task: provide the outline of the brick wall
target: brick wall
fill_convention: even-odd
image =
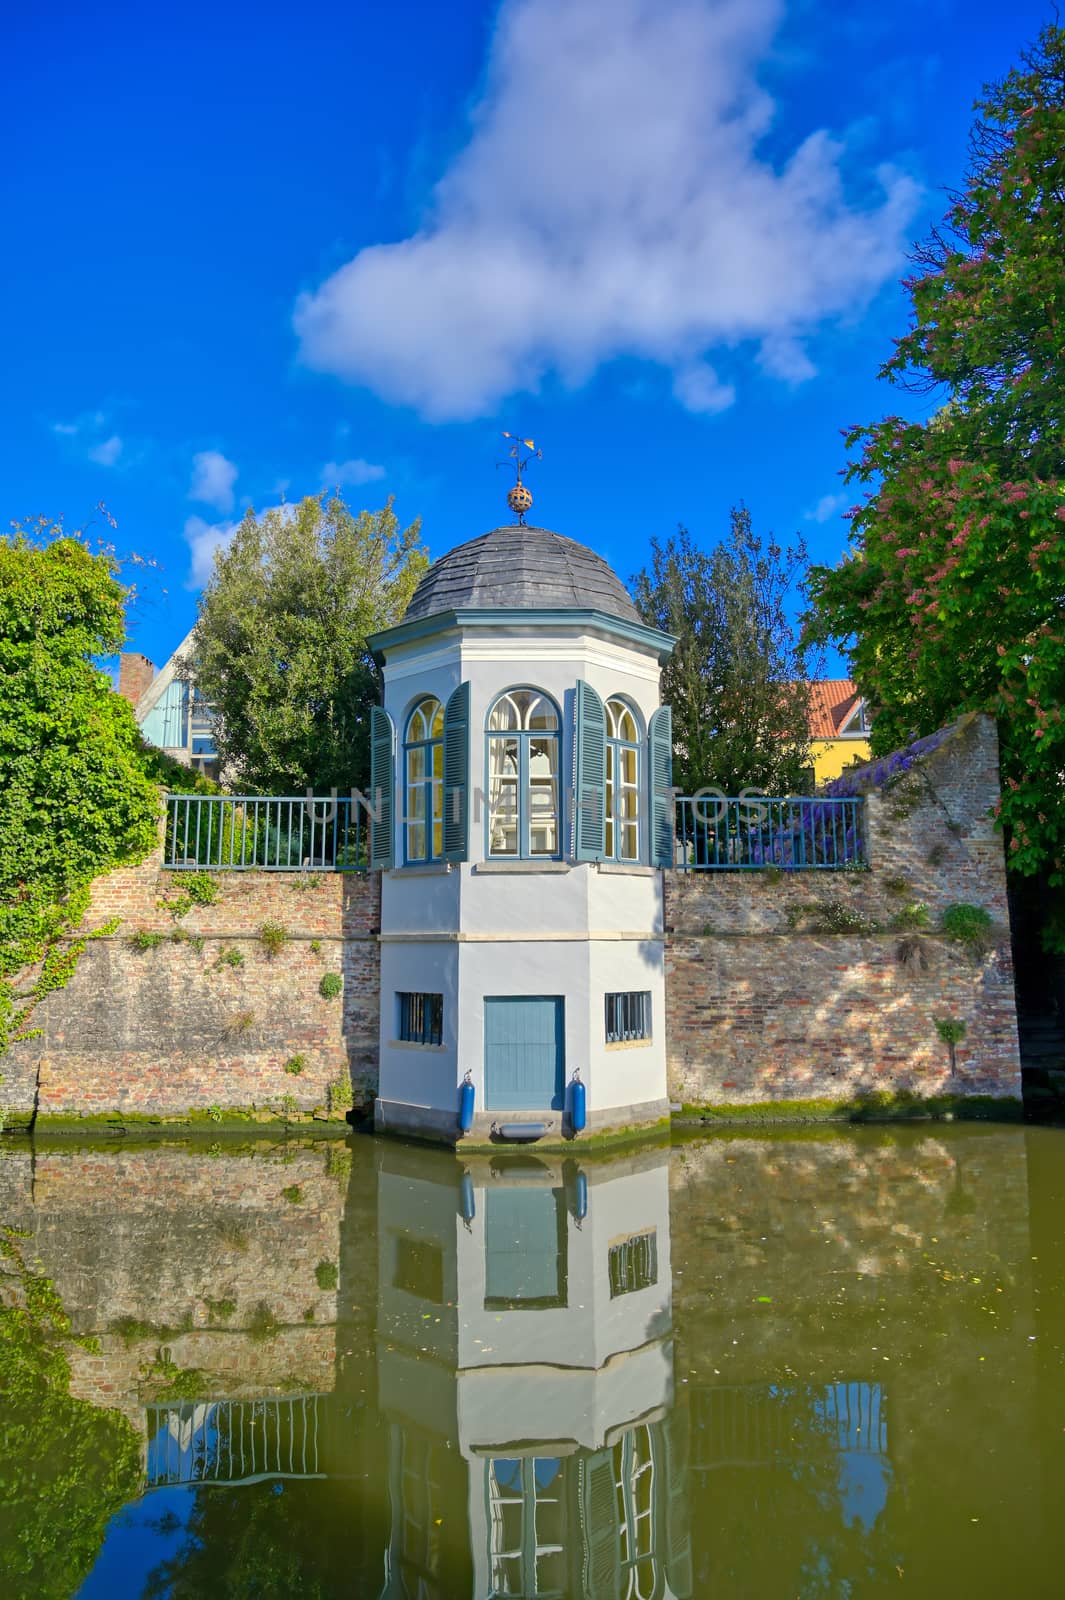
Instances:
[[[161,869],[161,849],[143,862],[98,879],[84,926],[96,929],[119,916],[117,931],[88,942],[68,987],[49,996],[37,1007],[32,1022],[42,1033],[12,1047],[4,1058],[0,1102],[13,1122],[38,1113],[89,1114],[111,1112],[175,1116],[212,1107],[276,1111],[288,1095],[304,1113],[328,1105],[330,1086],[350,1082],[356,1105],[370,1105],[376,1090],[379,993],[379,875],[219,873],[219,900],[176,917],[166,903],[181,894],[182,874]],[[257,932],[268,921],[280,923],[289,935],[283,948],[270,959]],[[343,997],[325,1000],[318,987],[325,972],[343,973]],[[160,933],[165,939],[155,948],[137,949],[129,941],[136,932]],[[283,1064],[298,1054],[305,1060],[299,1076],[286,1072]],[[234,949],[244,958],[236,967],[219,960]],[[176,929],[188,942],[172,942]]]
[[[868,797],[869,872],[667,873],[667,1043],[671,1095],[686,1102],[712,1104],[846,1097],[872,1090],[965,1094],[1020,1095],[1020,1074],[1003,848],[991,816],[999,795],[997,734],[989,718],[970,718],[892,787]],[[942,909],[958,901],[984,906],[996,923],[990,948],[977,954],[934,933]],[[956,1048],[955,1073],[934,1021],[949,1017],[965,1022],[967,1036]],[[914,934],[892,927],[906,906],[925,904],[933,931]],[[827,922],[844,925],[848,913],[865,923],[862,933],[823,932]]]
[[[997,732],[989,719],[969,718],[898,783],[868,799],[869,872],[667,873],[667,1046],[672,1098],[704,1105],[849,1096],[871,1090],[1019,1095],[1020,1073],[1002,841],[990,815],[998,797]],[[288,1095],[304,1113],[327,1104],[330,1084],[351,1081],[355,1103],[368,1108],[376,1091],[379,1011],[379,875],[219,873],[219,900],[176,919],[165,902],[181,894],[182,874],[162,871],[160,853],[98,880],[86,926],[122,918],[118,931],[89,943],[67,988],[48,997],[34,1014],[42,1035],[13,1047],[3,1061],[0,1105],[13,1122],[32,1114],[121,1112],[173,1116],[214,1107],[277,1110]],[[991,947],[977,954],[934,933],[941,911],[956,901],[983,905],[995,920]],[[965,1022],[966,1036],[955,1050],[955,1072],[934,1023],[943,1017]],[[927,907],[932,931],[909,933],[891,925],[915,902]],[[290,937],[271,960],[257,936],[265,921],[281,922]],[[323,1000],[318,984],[326,970],[344,973],[343,1000]],[[143,951],[129,944],[135,931],[161,932],[166,942]],[[307,1065],[298,1077],[284,1072],[284,1062],[299,1053]],[[831,932],[849,916],[862,918],[862,931]],[[219,962],[233,948],[244,954],[238,967]],[[204,944],[170,942],[178,928]]]
[[[118,1149],[14,1149],[0,1164],[0,1213],[7,1224],[25,1230],[25,1257],[54,1284],[76,1335],[99,1339],[99,1353],[69,1348],[74,1396],[120,1409],[142,1430],[144,1405],[167,1380],[150,1367],[164,1347],[177,1367],[198,1369],[203,1395],[233,1398],[295,1389],[329,1393],[336,1379],[338,1321],[351,1321],[351,1307],[339,1305],[339,1288],[320,1288],[315,1269],[323,1261],[339,1266],[353,1162],[346,1148],[331,1141],[326,1145],[253,1145],[240,1152],[218,1151],[150,1144]],[[363,1158],[354,1181],[361,1192],[376,1186],[372,1162]],[[274,1321],[267,1338],[253,1329],[264,1307]]]

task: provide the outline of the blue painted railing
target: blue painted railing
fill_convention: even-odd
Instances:
[[[755,870],[774,867],[789,871],[834,870],[867,866],[865,803],[862,798],[802,798],[772,799],[756,796],[733,798],[710,795],[677,798],[673,863],[677,869],[694,871]]]
[[[362,803],[354,796],[336,798],[172,795],[168,796],[163,867],[174,870],[366,871],[368,862]]]

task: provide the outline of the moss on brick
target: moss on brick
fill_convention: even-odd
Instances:
[[[673,1120],[676,1126],[744,1124],[748,1125],[827,1122],[864,1123],[923,1120],[990,1121],[1017,1122],[1024,1118],[1021,1099],[1012,1096],[962,1095],[921,1096],[904,1091],[894,1093],[879,1093],[847,1099],[782,1100],[745,1104],[711,1105],[685,1104]]]

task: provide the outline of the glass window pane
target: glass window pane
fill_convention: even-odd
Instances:
[[[541,778],[554,775],[557,769],[558,755],[558,740],[554,738],[534,738],[529,741],[529,769],[530,777]]]
[[[525,725],[528,729],[537,731],[557,728],[558,722],[557,715],[553,706],[547,699],[538,695],[530,697],[526,713]]]
[[[426,832],[424,822],[413,822],[408,825],[407,836],[407,855],[409,860],[414,861],[426,860],[425,849]]]
[[[426,749],[420,745],[407,750],[407,771],[408,783],[415,783],[424,778],[426,771]]]
[[[495,704],[491,712],[488,726],[491,731],[518,729],[521,720],[518,709],[512,696],[504,695]]]
[[[624,747],[619,750],[621,779],[626,785],[637,786],[638,755],[636,750]]]

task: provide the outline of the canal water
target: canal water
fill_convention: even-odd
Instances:
[[[644,1600],[660,1597],[1062,1596],[1065,1583],[1065,1131],[929,1124],[917,1127],[718,1134],[608,1158],[510,1153],[475,1159],[384,1142],[57,1145],[7,1140],[0,1149],[0,1389],[0,1595],[14,1597],[283,1597],[462,1600],[501,1596]]]

